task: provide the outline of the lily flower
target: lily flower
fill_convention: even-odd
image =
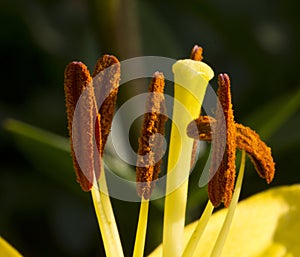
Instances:
[[[148,257],[196,257],[241,256],[245,257],[278,256],[300,256],[300,248],[298,244],[298,233],[300,229],[300,185],[275,188],[254,196],[237,204],[242,185],[246,156],[248,154],[259,175],[269,183],[274,179],[275,165],[270,149],[253,130],[235,121],[232,108],[229,76],[223,73],[218,76],[218,102],[214,117],[200,115],[201,105],[209,82],[214,76],[213,70],[202,61],[202,48],[196,45],[191,52],[191,58],[177,61],[173,66],[174,80],[174,102],[168,159],[163,234],[163,243]],[[111,126],[120,77],[120,64],[114,56],[105,55],[98,60],[93,76],[82,62],[71,62],[65,70],[65,92],[71,151],[76,177],[82,189],[91,193],[105,251],[107,257],[124,256],[121,242],[109,196],[99,188],[108,190],[102,160],[104,149]],[[164,91],[164,76],[162,72],[155,72],[149,88],[149,93],[146,103],[146,111],[139,140],[138,156],[136,166],[137,193],[141,200],[141,204],[133,256],[138,257],[144,256],[149,206],[149,202],[161,169],[162,141],[156,134],[164,135],[164,126],[167,119]],[[188,180],[191,168],[196,159],[195,148],[198,140],[212,142],[212,153],[208,189],[209,198],[205,209],[199,220],[185,227]],[[0,236],[0,256],[22,256]],[[237,179],[235,179],[236,169],[236,149],[243,151]],[[212,215],[214,208],[222,204],[227,207]]]
[[[245,151],[249,154],[260,176],[270,183],[274,176],[275,166],[270,150],[254,131],[234,121],[230,89],[230,81],[227,74],[219,74],[218,104],[215,118],[202,116],[198,117],[207,85],[214,75],[213,70],[202,61],[202,48],[195,46],[191,54],[191,59],[179,60],[173,66],[174,80],[174,99],[168,159],[163,233],[162,256],[167,257],[191,256],[197,247],[214,208],[222,203],[229,208],[223,227],[210,256],[220,256],[232,222],[241,187],[245,163]],[[72,155],[77,179],[83,190],[87,191],[91,190],[95,208],[107,256],[123,256],[121,244],[109,197],[104,195],[99,188],[107,187],[101,158],[97,158],[97,154],[103,157],[103,151],[111,125],[120,74],[119,66],[101,77],[97,75],[107,68],[119,62],[113,57],[106,56],[99,61],[92,78],[84,65],[80,63],[70,63],[65,72],[65,84],[66,100]],[[164,97],[164,77],[162,73],[156,72],[150,85],[150,94],[147,100],[146,107],[147,111],[145,115],[139,145],[136,174],[137,184],[137,192],[141,199],[141,206],[133,257],[143,256],[146,236],[149,202],[155,183],[159,176],[163,143],[154,136],[158,133],[164,136],[164,126],[166,119]],[[208,187],[209,200],[206,208],[189,242],[185,248],[183,244],[188,183],[190,166],[195,160],[195,140],[213,141],[210,175]],[[235,162],[236,148],[243,150],[241,166],[235,190]],[[88,92],[83,99],[84,103],[77,122],[74,120],[79,98],[84,95],[83,91]],[[83,171],[75,149],[87,141],[87,146],[81,147],[80,154],[87,166]],[[107,97],[100,106],[95,99],[107,93]],[[96,97],[96,90],[92,84],[97,82],[101,85],[100,94]],[[192,128],[191,119],[196,125],[196,130]],[[223,116],[225,121],[225,127],[222,118]]]
[[[209,124],[198,118],[207,85],[214,75],[213,70],[202,61],[202,48],[195,46],[191,54],[191,59],[179,60],[173,65],[174,79],[174,99],[171,133],[169,147],[165,203],[163,239],[163,256],[171,256],[175,257],[188,256],[193,252],[213,210],[213,206],[218,206],[222,201],[227,208],[233,202],[232,207],[228,209],[230,214],[220,240],[216,240],[215,257],[221,250],[232,220],[240,189],[236,189],[236,196],[232,197],[235,178],[235,154],[237,147],[244,149],[251,155],[260,175],[266,178],[268,183],[272,180],[274,173],[274,165],[270,150],[252,130],[235,123],[232,109],[229,78],[226,74],[219,76],[219,86],[218,95],[220,103],[217,107],[215,120],[209,118],[212,130],[207,129]],[[106,187],[106,182],[101,158],[96,158],[98,147],[100,156],[104,155],[103,150],[110,129],[119,78],[119,66],[101,77],[95,76],[106,68],[119,62],[113,57],[106,56],[99,61],[92,78],[84,65],[80,63],[70,63],[65,72],[65,83],[66,101],[73,162],[78,181],[85,192],[91,190],[107,256],[123,256],[120,239],[109,198],[101,193],[100,187]],[[143,256],[146,234],[149,204],[149,200],[160,170],[161,160],[156,160],[161,154],[162,143],[158,140],[154,140],[153,136],[157,133],[164,134],[164,124],[167,118],[163,115],[165,107],[163,94],[164,82],[163,73],[156,72],[150,86],[151,94],[148,98],[147,109],[144,119],[143,127],[139,143],[137,166],[137,192],[141,199],[141,207],[133,256]],[[188,179],[190,171],[190,165],[195,157],[194,151],[195,145],[194,139],[204,138],[208,141],[213,141],[211,170],[217,172],[210,172],[209,193],[209,201],[203,219],[199,224],[196,232],[198,240],[192,240],[184,251],[183,242],[187,197]],[[97,80],[104,90],[112,92],[99,109],[96,94],[92,84]],[[74,152],[83,142],[87,142],[86,146],[80,149],[80,153],[87,165],[87,171],[83,172],[78,160],[78,153]],[[87,92],[82,110],[79,111],[79,121],[74,122],[75,114],[79,99],[83,95],[83,91]],[[197,124],[198,131],[190,131],[190,123],[193,119]],[[243,167],[240,174],[237,186],[241,186]],[[221,146],[224,136],[226,141],[224,154]],[[222,116],[225,116],[225,126],[222,127]],[[221,165],[216,160],[221,157]],[[242,158],[242,168],[246,158]],[[257,145],[252,144],[255,137]]]

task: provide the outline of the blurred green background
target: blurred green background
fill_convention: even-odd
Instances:
[[[255,129],[273,150],[277,171],[275,179],[269,187],[255,173],[253,166],[248,162],[242,198],[273,186],[300,183],[299,161],[300,147],[300,80],[299,76],[300,58],[300,31],[299,0],[277,1],[239,1],[235,0],[221,1],[161,1],[113,0],[109,1],[91,0],[1,0],[0,4],[1,48],[0,141],[1,160],[0,169],[0,235],[4,237],[27,257],[48,256],[104,256],[90,195],[81,191],[75,179],[68,147],[63,88],[63,75],[65,66],[72,60],[81,60],[92,70],[97,59],[104,53],[114,54],[121,60],[137,56],[149,55],[162,56],[178,59],[188,57],[193,44],[198,44],[204,48],[205,61],[214,69],[215,73],[226,72],[231,76],[233,98],[236,120]],[[139,205],[112,199],[126,256],[130,256],[132,252]],[[150,252],[161,240],[163,210],[161,201],[151,203],[146,253]],[[187,217],[188,222],[199,217],[207,193],[197,187],[198,173],[193,171]],[[138,91],[147,91],[142,82],[140,88],[135,88],[129,92],[128,87],[121,88],[118,101],[119,105]],[[216,88],[216,78],[210,83]],[[17,123],[12,118],[25,123]]]

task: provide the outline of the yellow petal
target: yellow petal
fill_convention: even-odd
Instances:
[[[222,257],[295,257],[300,256],[299,232],[300,230],[300,185],[278,187],[253,196],[239,203],[234,218],[230,231],[223,250]],[[223,209],[212,216],[208,224],[194,255],[204,257],[209,256],[226,214],[227,209]],[[185,228],[185,245],[193,231],[196,223],[192,223]],[[161,256],[161,247],[159,247],[149,256],[154,257]]]
[[[1,237],[0,238],[0,256],[11,257],[22,257],[22,255],[16,250],[7,242]]]

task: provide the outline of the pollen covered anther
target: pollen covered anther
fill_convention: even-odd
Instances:
[[[86,66],[80,62],[72,62],[66,67],[65,72],[64,85],[69,134],[71,142],[71,153],[77,180],[84,191],[89,191],[93,184],[94,176],[94,172],[97,172],[96,177],[99,177],[99,166],[96,164],[98,172],[96,171],[94,161],[94,138],[93,138],[95,126],[94,121],[98,119],[95,116],[97,112],[93,86],[92,85],[92,79]],[[74,119],[75,109],[80,97],[80,106],[77,110],[76,123],[73,122]],[[80,162],[79,164],[77,157],[80,156]],[[72,135],[74,131],[76,135]],[[76,136],[80,133],[80,137]],[[82,169],[84,165],[84,173]],[[84,130],[84,133],[79,132]],[[101,143],[99,139],[99,144]]]
[[[139,141],[138,156],[136,168],[137,191],[139,196],[145,199],[149,199],[153,190],[160,171],[161,160],[163,152],[163,143],[162,136],[164,136],[164,126],[167,119],[166,113],[165,100],[163,93],[165,84],[163,74],[159,72],[155,72],[149,88],[149,93],[146,105],[146,111],[143,122],[141,134]]]
[[[226,83],[229,83],[229,79],[221,75],[219,78],[219,84],[218,97],[223,108],[226,124],[226,145],[224,156],[220,166],[217,170],[217,173],[209,183],[209,195],[210,199],[215,206],[220,205],[220,198],[226,207],[230,202],[230,193],[226,192],[226,190],[233,191],[232,180],[234,184],[234,180],[230,175],[232,170],[232,163],[235,163],[235,154],[231,151],[231,155],[227,155],[230,153],[229,149],[233,147],[243,150],[248,154],[259,176],[266,180],[267,184],[273,180],[275,171],[275,164],[271,152],[271,148],[266,145],[260,138],[258,134],[250,128],[234,122],[231,101],[228,95],[229,91],[224,92],[221,86],[227,88]],[[221,154],[218,147],[218,141],[221,135],[218,127],[219,111],[217,107],[216,118],[201,115],[187,126],[187,135],[196,140],[210,141],[215,140],[215,146],[213,149],[213,157],[216,153]],[[227,162],[232,162],[228,167],[226,171],[224,161]],[[228,176],[227,178],[219,178],[221,172]],[[213,139],[213,132],[216,133]],[[230,139],[231,143],[227,141]],[[232,117],[228,117],[229,114]],[[227,184],[226,181],[230,181]]]
[[[204,115],[200,115],[198,118],[191,122],[190,123],[187,128],[187,135],[192,138],[196,140],[211,141],[212,139],[212,126],[215,126],[216,121],[214,117]]]
[[[238,123],[235,123],[236,131],[236,147],[241,150],[245,150],[245,151],[249,156],[258,174],[261,178],[265,179],[268,184],[272,182],[275,172],[275,164],[271,152],[271,148],[266,145],[255,131],[250,128]],[[213,117],[207,116],[200,116],[190,123],[187,128],[187,134],[188,136],[197,140],[201,140],[210,142],[212,139],[212,132],[211,127],[215,125],[216,121]]]
[[[94,88],[100,115],[101,117],[100,124],[101,122],[101,128],[102,142],[101,146],[100,151],[101,156],[103,156],[104,148],[111,128],[118,91],[120,78],[120,64],[118,60],[115,56],[106,54],[99,58],[97,62],[92,75]]]
[[[202,61],[203,57],[202,55],[203,51],[202,47],[200,47],[197,45],[195,45],[192,50],[190,55],[190,59],[197,61]]]
[[[214,144],[212,146],[212,158],[210,172],[210,180],[208,184],[208,192],[210,200],[215,207],[220,205],[222,201],[227,208],[231,201],[235,178],[235,160],[236,148],[235,135],[236,133],[231,100],[230,85],[230,81],[227,74],[220,74],[218,77],[218,92],[217,92],[220,104],[217,105],[216,114],[216,119]],[[223,148],[224,136],[226,136],[225,149],[225,154]],[[225,117],[225,126],[222,126],[222,117]],[[221,157],[219,156],[223,156],[220,165],[217,160]]]
[[[273,180],[275,172],[275,164],[271,152],[271,148],[266,145],[260,138],[258,134],[250,128],[246,127],[241,124],[236,124],[237,137],[236,140],[237,144],[237,148],[241,149],[246,151],[255,167],[258,174],[261,178],[265,179],[268,184]]]
[[[79,183],[84,191],[89,191],[93,187],[94,179],[99,180],[101,169],[101,158],[108,135],[110,131],[118,89],[120,77],[120,63],[116,57],[109,55],[103,55],[97,62],[92,76],[85,65],[80,62],[73,62],[68,65],[65,70],[64,85],[69,132],[71,144],[71,151],[75,172]]]

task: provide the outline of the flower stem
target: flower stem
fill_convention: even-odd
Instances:
[[[145,244],[146,235],[147,227],[148,214],[149,206],[149,200],[145,200],[143,197],[141,202],[140,209],[138,224],[136,235],[135,243],[134,248],[133,257],[143,257]]]
[[[213,211],[214,207],[210,201],[209,200],[204,211],[201,216],[195,229],[189,240],[187,245],[182,256],[183,257],[188,257],[193,256],[193,254],[201,237],[210,218]]]
[[[92,187],[91,192],[95,210],[102,237],[105,250],[107,257],[122,257],[124,256],[122,247],[118,231],[117,226],[114,215],[109,196],[107,193],[107,188],[104,170],[102,170],[99,182],[101,189],[99,188],[97,184]]]
[[[235,212],[239,197],[241,189],[244,172],[246,157],[245,159],[246,154],[244,150],[242,152],[241,162],[238,176],[233,196],[224,222],[220,232],[213,249],[211,255],[211,257],[218,257],[220,256],[224,246],[226,239],[228,235],[233,218]]]

